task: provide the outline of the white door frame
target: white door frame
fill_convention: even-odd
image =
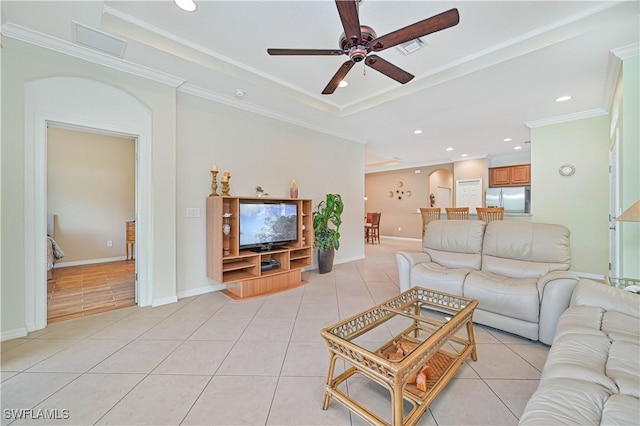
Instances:
[[[139,155],[136,171],[136,178],[139,190],[136,195],[139,223],[136,228],[138,252],[136,260],[138,273],[139,306],[152,305],[152,271],[151,266],[153,257],[152,214],[153,187],[152,174],[152,119],[151,110],[131,95],[115,87],[92,80],[75,77],[53,77],[30,82],[25,85],[25,148],[24,152],[25,170],[25,201],[24,205],[25,219],[25,319],[27,331],[33,331],[47,327],[46,227],[47,209],[46,197],[47,155],[46,147],[47,123],[53,122],[135,136],[138,141]]]
[[[619,169],[619,128],[615,128],[613,143],[609,155],[609,177],[610,181],[609,202],[609,275],[615,277],[619,277],[621,269],[620,242],[621,238],[620,231],[618,224],[614,219],[621,214],[620,201],[620,187],[619,182],[620,176]]]

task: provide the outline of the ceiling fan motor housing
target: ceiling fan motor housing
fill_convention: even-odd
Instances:
[[[360,27],[361,37],[361,41],[359,44],[357,40],[352,40],[347,38],[344,33],[340,36],[339,43],[340,48],[347,54],[353,62],[360,62],[365,59],[368,52],[369,43],[377,37],[376,33],[371,27],[362,25]]]

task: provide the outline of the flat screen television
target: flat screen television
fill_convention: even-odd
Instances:
[[[294,202],[275,202],[252,200],[240,200],[239,229],[240,242],[239,240],[240,249],[250,249],[260,251],[271,250],[274,245],[281,245],[298,240],[298,204]]]

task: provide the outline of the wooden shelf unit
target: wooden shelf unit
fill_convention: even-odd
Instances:
[[[206,229],[207,277],[228,286],[224,293],[235,299],[242,299],[274,293],[296,287],[305,283],[301,273],[303,268],[311,266],[313,261],[313,252],[312,213],[313,203],[311,199],[296,199],[256,197],[211,196],[207,198]],[[240,200],[258,201],[275,203],[284,202],[295,202],[298,207],[298,241],[276,247],[272,251],[258,252],[240,249],[239,226]],[[276,269],[261,271],[261,261],[276,260],[281,265]],[[230,227],[229,237],[223,234],[223,225],[225,221],[225,214],[231,214],[227,219]]]

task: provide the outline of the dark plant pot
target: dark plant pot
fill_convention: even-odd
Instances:
[[[333,248],[326,250],[318,250],[318,261],[319,273],[322,274],[328,273],[332,271],[333,261],[334,261],[335,249]]]

